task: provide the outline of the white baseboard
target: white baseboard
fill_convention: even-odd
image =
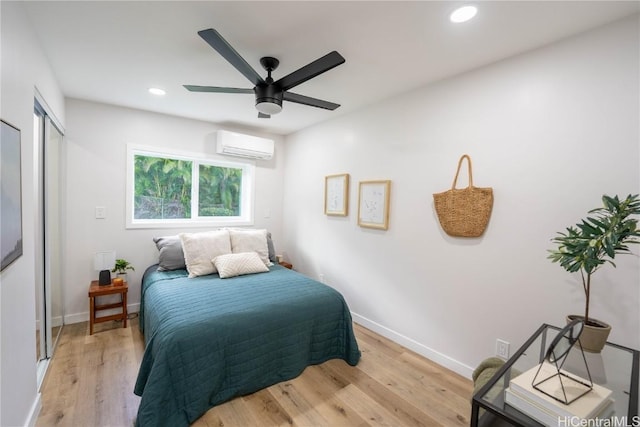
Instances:
[[[51,318],[52,327],[56,327],[61,326],[63,321],[63,317],[61,316],[56,316]],[[40,320],[36,320],[36,330],[39,331],[40,329]]]
[[[453,371],[466,378],[471,379],[472,375],[474,369],[460,362],[430,348],[410,338],[396,332],[365,317],[351,311],[352,318],[355,322],[393,341],[435,362]]]
[[[25,424],[25,426],[30,427],[35,427],[36,423],[42,407],[41,394],[42,393],[38,392],[29,412],[29,414]]]
[[[51,321],[52,325],[52,327],[56,327],[64,325],[63,324],[63,317],[61,316],[54,316],[56,317],[52,317]]]
[[[73,314],[69,314],[64,316],[65,324],[71,324],[85,322],[89,321],[89,311]],[[135,303],[133,304],[127,304],[127,311],[130,315],[130,313],[135,313],[139,312],[140,303]],[[112,314],[116,314],[122,312],[117,309],[111,310],[105,310],[99,312],[98,316],[102,316]]]

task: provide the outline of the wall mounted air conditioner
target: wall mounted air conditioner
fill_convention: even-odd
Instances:
[[[274,149],[274,141],[269,139],[248,135],[222,130],[218,130],[216,138],[217,140],[217,153],[225,155],[264,160],[268,160],[273,157]]]

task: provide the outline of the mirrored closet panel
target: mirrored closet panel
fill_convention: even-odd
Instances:
[[[62,168],[63,134],[43,107],[41,103],[36,100],[34,112],[34,134],[39,166],[37,183],[38,187],[39,207],[37,234],[38,249],[37,254],[37,265],[42,267],[36,273],[36,337],[37,361],[45,361],[53,355],[55,344],[64,323],[63,288],[61,262],[62,218],[61,214],[62,198]]]

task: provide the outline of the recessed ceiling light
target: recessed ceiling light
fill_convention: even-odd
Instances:
[[[153,87],[148,89],[149,93],[159,96],[162,96],[166,94],[166,91],[162,89]]]
[[[474,6],[464,6],[455,10],[451,13],[450,18],[451,22],[456,23],[460,23],[465,22],[471,19],[475,16],[477,12],[477,8]]]

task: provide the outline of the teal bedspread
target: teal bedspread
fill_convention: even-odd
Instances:
[[[336,358],[342,359],[351,365],[357,365],[360,354],[353,332],[350,311],[341,294],[334,289],[280,266],[272,266],[269,272],[226,279],[213,275],[189,279],[185,270],[162,272],[148,270],[143,281],[140,311],[140,326],[144,333],[146,346],[134,391],[141,399],[136,422],[136,426],[188,426],[212,407],[237,396],[248,394],[282,381],[296,377],[308,366]]]

